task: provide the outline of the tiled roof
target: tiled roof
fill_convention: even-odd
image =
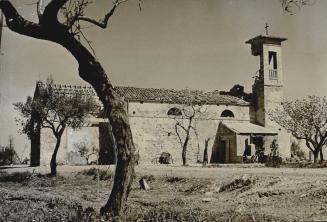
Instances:
[[[274,131],[258,125],[247,122],[243,122],[225,121],[221,121],[221,125],[222,124],[229,129],[238,134],[271,134],[275,135],[278,133]]]
[[[81,86],[75,85],[57,84],[53,84],[53,88],[54,92],[69,94],[74,94],[78,93],[86,95],[92,95],[96,96],[96,94],[92,87],[90,86]],[[39,81],[37,83],[37,88],[42,91],[43,90],[45,90],[48,86],[47,84]]]
[[[134,101],[154,102],[177,103],[183,103],[193,101],[200,102],[208,104],[216,104],[237,105],[241,105],[245,106],[249,104],[242,99],[228,95],[220,95],[218,91],[205,92],[197,90],[182,90],[164,89],[148,88],[126,87],[119,86],[115,88],[116,92],[127,100]]]
[[[153,102],[174,103],[183,103],[193,101],[199,102],[207,104],[217,104],[232,105],[245,106],[249,105],[248,102],[236,97],[228,95],[222,95],[217,91],[205,92],[197,90],[181,90],[165,89],[147,88],[143,88],[120,86],[114,88],[117,93],[126,100],[131,101]],[[95,96],[96,94],[92,87],[86,86],[74,86],[70,85],[54,84],[54,89],[60,92],[71,94],[78,93],[93,95]],[[37,82],[37,87],[42,89],[46,88],[46,84],[41,82]]]

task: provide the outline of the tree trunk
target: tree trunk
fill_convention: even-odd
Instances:
[[[318,156],[319,152],[319,149],[318,151],[316,150],[315,149],[313,153],[314,157],[314,163],[317,163]]]
[[[187,133],[183,146],[182,151],[182,156],[183,166],[186,166],[187,164],[187,149],[189,138],[189,133]]]
[[[31,116],[31,123],[30,128],[31,126],[30,133],[31,131],[30,138],[31,145],[30,160],[30,165],[31,167],[40,166],[40,139],[41,125],[38,114],[33,109]]]
[[[112,132],[115,138],[117,150],[117,162],[114,179],[113,187],[109,198],[106,204],[101,208],[100,213],[102,215],[107,214],[115,216],[119,216],[122,207],[127,199],[131,189],[131,185],[134,177],[134,170],[135,160],[134,162],[135,149],[127,113],[125,109],[125,103],[121,97],[116,93],[105,72],[101,65],[88,50],[87,50],[74,38],[69,34],[59,40],[59,44],[65,47],[77,59],[79,66],[79,74],[81,78],[89,83],[93,87],[104,107],[105,116],[109,119],[110,124],[112,127]]]
[[[52,176],[56,176],[57,172],[56,170],[57,168],[57,163],[56,159],[57,155],[60,145],[61,139],[61,135],[57,135],[59,136],[56,136],[57,141],[56,142],[55,148],[53,153],[52,156],[50,163],[50,167],[51,171],[50,175]]]
[[[105,72],[101,65],[93,55],[76,39],[73,34],[69,33],[69,28],[61,24],[57,20],[57,15],[58,11],[67,1],[63,0],[61,1],[51,1],[52,7],[48,8],[47,16],[41,18],[38,24],[27,21],[22,17],[18,13],[9,1],[0,1],[0,7],[5,15],[8,28],[15,32],[35,38],[51,41],[61,45],[71,53],[77,61],[79,66],[79,74],[81,78],[87,82],[93,87],[104,107],[104,115],[108,118],[113,130],[113,134],[115,138],[117,150],[117,163],[114,181],[113,188],[108,201],[105,206],[101,209],[101,214],[109,213],[115,216],[119,216],[121,208],[128,196],[130,191],[131,185],[134,175],[134,158],[135,148],[132,137],[132,133],[130,127],[127,114],[125,110],[125,104],[122,98],[116,93]]]
[[[206,166],[208,163],[208,153],[207,149],[208,151],[209,138],[205,140],[205,145],[203,157],[203,166]]]

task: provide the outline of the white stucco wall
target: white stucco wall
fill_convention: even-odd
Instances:
[[[64,132],[62,136],[60,145],[57,156],[57,163],[60,164],[75,165],[82,164],[86,164],[85,158],[82,158],[78,152],[77,152],[75,144],[83,142],[91,149],[92,146],[95,146],[97,150],[99,147],[99,136],[97,127],[83,127],[80,129],[74,130],[68,126]],[[41,145],[40,154],[40,165],[49,165],[56,142],[56,139],[50,129],[45,128],[41,130],[40,147]],[[97,159],[97,157],[93,155],[89,161],[93,161]]]

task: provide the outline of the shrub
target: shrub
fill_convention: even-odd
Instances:
[[[15,162],[15,157],[16,153],[14,149],[10,147],[6,146],[7,147],[1,147],[0,150],[0,166],[14,164]]]
[[[279,156],[267,156],[265,164],[265,166],[269,167],[273,167],[278,168],[281,166],[282,162],[282,158]]]
[[[9,174],[6,172],[0,172],[0,182],[11,182],[20,183],[28,181],[31,178],[32,174],[32,173],[31,173],[27,171],[23,172],[16,172]]]
[[[229,182],[229,183],[224,184],[223,183],[219,189],[219,192],[228,192],[233,191],[238,189],[242,189],[240,190],[243,191],[250,189],[252,185],[253,185],[256,183],[257,179],[256,177],[250,177],[246,175],[242,175],[244,176],[238,177],[236,178]]]
[[[97,179],[98,175],[100,180],[110,180],[113,176],[112,172],[108,170],[104,170],[96,168],[92,167],[94,168],[87,169],[82,171],[83,172],[77,173],[80,174],[88,176],[92,176],[93,178],[93,180]]]

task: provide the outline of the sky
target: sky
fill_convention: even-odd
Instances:
[[[143,0],[140,12],[137,0],[130,0],[118,8],[109,22],[108,28],[104,30],[93,26],[84,29],[84,33],[91,41],[97,57],[109,75],[113,85],[159,88],[214,90],[228,90],[235,84],[245,85],[246,91],[250,92],[254,74],[259,69],[259,58],[251,55],[250,45],[245,44],[246,40],[261,34],[265,34],[264,24],[269,23],[269,34],[288,38],[283,44],[283,64],[285,97],[291,99],[312,95],[327,96],[326,84],[327,80],[327,1],[313,0],[311,5],[300,9],[294,8],[295,16],[282,11],[280,0]],[[9,135],[13,135],[16,147],[21,155],[29,156],[29,142],[25,136],[18,134],[15,119],[18,114],[13,108],[13,102],[25,101],[27,96],[33,96],[36,80],[46,81],[47,76],[52,75],[56,83],[87,85],[78,76],[77,65],[72,56],[61,46],[52,43],[21,36],[4,27],[3,32],[0,60],[0,145],[7,145]],[[11,0],[25,18],[36,22],[35,0]],[[111,6],[111,0],[96,0],[87,11],[87,15],[100,19]]]

